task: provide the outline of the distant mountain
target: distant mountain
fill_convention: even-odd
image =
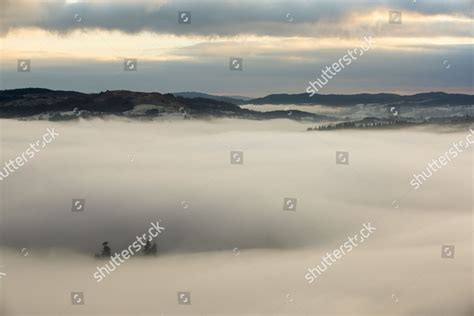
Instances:
[[[138,118],[170,117],[197,118],[228,117],[254,119],[270,119],[283,118],[295,120],[306,120],[310,121],[333,120],[329,117],[300,111],[281,111],[261,112],[244,109],[233,103],[199,97],[193,98],[186,98],[169,94],[137,92],[121,90],[87,94],[73,91],[59,91],[37,88],[26,88],[0,91],[0,118],[23,118],[61,120],[76,119],[80,117],[98,117],[110,115]]]
[[[468,115],[472,116],[474,108],[474,96],[460,94],[428,93],[405,96],[393,94],[320,95],[316,95],[311,99],[314,103],[340,107],[335,111],[322,111],[331,115],[329,116],[299,111],[297,106],[266,112],[242,108],[237,104],[220,100],[199,97],[200,93],[184,93],[190,98],[169,94],[138,92],[122,90],[94,93],[84,93],[72,91],[60,91],[38,88],[26,88],[0,91],[0,118],[13,118],[63,120],[91,117],[99,117],[111,115],[142,119],[151,119],[159,117],[192,118],[206,119],[218,117],[256,119],[261,120],[282,118],[301,121],[318,122],[350,121],[372,116],[386,118],[392,115],[392,105],[396,105],[401,117],[413,119],[447,118]],[[279,94],[251,100],[246,102],[257,104],[313,104],[305,103],[309,97],[304,94],[293,95]],[[365,104],[363,106],[350,107],[359,104]]]
[[[242,96],[237,96],[239,95],[233,96],[235,95],[228,95],[230,96],[226,96],[233,99],[236,99],[246,101],[253,99],[252,97]]]
[[[334,95],[336,94],[325,95],[317,94],[310,98],[307,93],[297,94],[273,94],[260,98],[252,99],[245,102],[245,104],[317,104],[335,106],[348,106],[360,104],[392,104],[416,106],[462,105],[474,105],[474,95],[458,94],[450,94],[442,92],[431,92],[405,96],[385,93],[373,94]]]
[[[209,99],[226,102],[239,105],[240,104],[242,104],[251,99],[251,98],[246,97],[230,96],[219,96],[213,95],[197,92],[179,92],[175,93],[172,93],[173,95],[182,97],[187,98],[202,98]]]

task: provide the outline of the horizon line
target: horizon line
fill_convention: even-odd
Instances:
[[[210,96],[225,97],[237,99],[241,97],[252,99],[258,99],[267,97],[273,95],[296,95],[309,94],[305,92],[297,93],[280,92],[267,94],[262,96],[254,97],[235,94],[237,95],[221,94],[197,91],[164,92],[156,91],[144,91],[121,89],[110,89],[102,90],[94,92],[88,92],[77,90],[71,90],[55,89],[39,87],[24,87],[22,88],[4,89],[0,89],[0,92],[19,90],[36,89],[47,90],[51,91],[72,92],[76,92],[86,94],[96,94],[104,92],[117,91],[122,91],[142,93],[158,93],[163,95],[168,94],[193,93],[205,94]],[[441,93],[449,95],[459,95],[474,96],[474,94],[462,93],[456,93],[441,91],[431,91],[427,92],[420,92],[409,94],[403,94],[391,92],[368,92],[346,93],[336,93],[320,94],[318,93],[313,96],[346,96],[366,94],[369,95],[378,95],[382,94],[404,96],[414,96],[422,94],[432,94]]]

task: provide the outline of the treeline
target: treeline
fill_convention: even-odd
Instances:
[[[391,121],[368,122],[350,122],[332,123],[324,125],[320,125],[315,127],[310,127],[306,130],[310,131],[314,130],[315,131],[334,130],[337,129],[341,129],[356,128],[360,129],[373,128],[377,128],[389,126],[402,126],[417,124],[413,122],[389,120]]]
[[[321,131],[341,129],[369,129],[389,127],[401,127],[417,125],[428,124],[458,124],[471,123],[474,121],[474,117],[469,115],[465,115],[463,116],[459,116],[447,118],[434,118],[427,120],[416,121],[412,120],[400,119],[390,119],[386,120],[373,118],[368,118],[358,121],[352,121],[336,123],[323,124],[315,127],[310,127],[306,129],[309,131]]]

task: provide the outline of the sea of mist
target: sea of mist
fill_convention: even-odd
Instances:
[[[263,112],[283,110],[289,111],[296,110],[302,111],[315,114],[320,114],[342,119],[360,120],[366,117],[371,117],[386,118],[393,115],[388,111],[393,104],[359,104],[352,106],[334,106],[310,104],[306,105],[302,104],[247,104],[240,107],[251,110]],[[400,116],[406,118],[422,119],[431,118],[442,118],[452,116],[456,116],[473,115],[473,106],[425,106],[421,105],[417,106],[408,106],[402,105],[400,108]]]
[[[418,191],[410,185],[411,177],[469,133],[467,129],[440,129],[436,127],[393,130],[344,130],[320,132],[306,132],[307,125],[287,120],[251,121],[226,119],[209,121],[160,120],[147,122],[117,119],[62,122],[0,120],[1,164],[19,155],[51,127],[61,134],[25,165],[0,182],[0,266],[7,275],[0,280],[0,315],[360,315],[473,315],[472,298],[472,148],[467,150],[432,176]],[[113,251],[123,250],[158,219],[165,228],[157,240],[159,256],[153,257],[134,256],[98,284],[92,276],[96,268],[105,262],[94,258],[103,241],[109,241]],[[306,269],[317,265],[323,255],[337,248],[368,222],[377,228],[372,236],[334,264],[311,285],[305,279]],[[456,246],[455,259],[441,259],[441,244]],[[190,291],[192,305],[177,305],[177,291]],[[283,211],[283,200],[286,196],[298,198],[296,211]],[[84,212],[71,212],[71,201],[75,198],[87,199]],[[74,291],[84,292],[85,305],[71,306],[70,295]],[[349,165],[336,165],[335,151],[349,151]],[[244,164],[230,164],[230,151],[244,151]]]

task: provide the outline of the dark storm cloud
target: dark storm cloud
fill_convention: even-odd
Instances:
[[[312,25],[323,23],[336,24],[344,23],[351,13],[368,13],[377,8],[387,8],[417,12],[428,15],[437,14],[472,16],[470,0],[417,2],[393,0],[377,1],[360,0],[356,2],[340,0],[334,1],[207,1],[140,2],[128,1],[81,2],[67,3],[63,1],[41,2],[2,0],[3,17],[2,34],[18,27],[37,27],[54,32],[65,33],[79,28],[117,30],[129,33],[144,31],[171,34],[218,35],[254,34],[279,36],[286,35],[319,36]],[[177,19],[178,11],[192,11],[192,25],[179,25]],[[344,31],[334,28],[334,34],[347,35]],[[291,18],[291,28],[287,23]]]

